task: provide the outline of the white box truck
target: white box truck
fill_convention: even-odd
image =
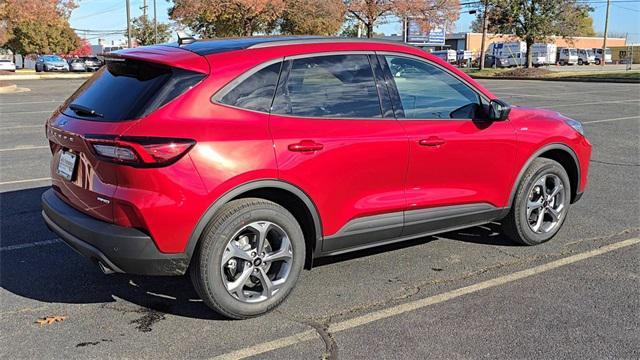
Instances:
[[[486,53],[495,56],[496,67],[510,67],[521,66],[526,63],[526,51],[527,47],[525,42],[498,42],[490,44],[490,45]]]
[[[554,64],[556,63],[557,50],[557,46],[555,44],[535,43],[532,47],[532,62],[534,66],[544,66]]]

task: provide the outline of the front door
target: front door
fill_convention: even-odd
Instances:
[[[488,100],[464,81],[436,65],[417,58],[398,55],[379,56],[395,86],[396,107],[400,109],[400,122],[408,134],[410,150],[406,192],[407,202],[407,211],[405,215],[405,235],[417,232],[425,232],[439,227],[483,220],[483,216],[498,213],[499,208],[506,206],[511,188],[515,154],[515,133],[509,121],[491,122],[483,120],[483,105],[488,105]]]

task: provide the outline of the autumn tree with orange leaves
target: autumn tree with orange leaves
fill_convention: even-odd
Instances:
[[[342,0],[325,0],[321,1],[315,0],[285,0],[285,9],[279,24],[280,32],[284,34],[303,35],[336,35],[344,22],[346,8],[345,7]]]
[[[285,0],[174,0],[174,5],[169,10],[170,18],[186,26],[196,33],[203,37],[250,36],[257,32],[266,32],[272,23],[278,19],[284,10],[285,6]]]
[[[395,16],[399,18],[412,17],[416,17],[425,31],[428,31],[430,26],[434,24],[452,23],[458,19],[460,4],[458,0],[343,0],[347,10],[347,13],[364,25],[366,29],[367,37],[372,37],[374,33],[374,26],[386,17]]]
[[[14,0],[0,0],[0,46],[7,47],[15,53],[27,54],[46,53],[65,53],[77,49],[80,45],[80,39],[71,28],[68,21],[71,12],[76,6],[75,0],[40,0],[36,1]]]

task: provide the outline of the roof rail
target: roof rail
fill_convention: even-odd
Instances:
[[[385,39],[367,38],[339,37],[321,37],[309,36],[307,37],[301,37],[296,39],[284,38],[281,40],[276,39],[269,41],[261,42],[248,46],[247,49],[251,49],[264,48],[287,45],[296,45],[314,43],[348,42],[378,43],[388,43],[400,45],[405,45],[397,41],[389,40]]]

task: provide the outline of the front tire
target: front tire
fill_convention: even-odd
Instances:
[[[235,319],[244,319],[261,315],[271,311],[284,301],[293,289],[303,267],[305,258],[305,242],[301,228],[291,213],[276,203],[262,199],[247,198],[232,201],[222,207],[216,214],[204,231],[190,267],[190,276],[196,290],[205,303],[211,308],[224,316]]]
[[[567,216],[571,197],[571,185],[565,169],[556,161],[544,158],[538,158],[533,161],[521,179],[510,212],[503,221],[503,232],[514,241],[524,245],[537,245],[545,242],[553,238],[562,226]]]

